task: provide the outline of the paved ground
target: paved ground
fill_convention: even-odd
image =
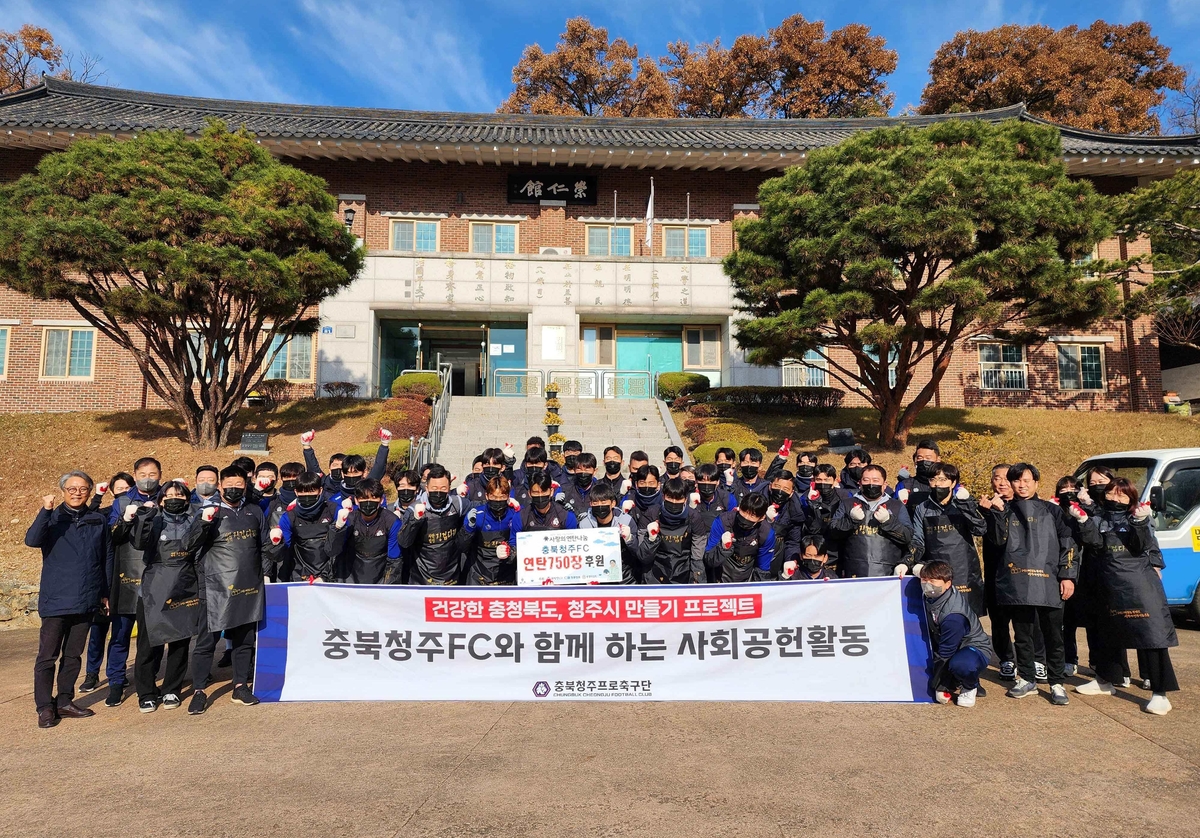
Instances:
[[[1180,631],[1182,647],[1172,653],[1184,691],[1174,695],[1175,712],[1162,719],[1139,712],[1143,694],[1135,690],[1111,699],[1073,696],[1068,708],[1054,708],[1043,698],[1012,701],[996,685],[974,710],[937,706],[669,703],[593,704],[380,703],[233,705],[222,680],[213,709],[194,719],[180,709],[141,716],[132,699],[116,710],[103,707],[104,690],[83,698],[97,716],[37,730],[29,685],[37,635],[30,631],[0,632],[0,835],[307,836],[757,836],[761,835],[882,836],[1200,836],[1200,633],[1194,626]]]

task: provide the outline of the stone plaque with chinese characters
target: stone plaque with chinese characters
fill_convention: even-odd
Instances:
[[[508,173],[507,203],[539,203],[543,201],[564,201],[569,205],[597,205],[597,178],[593,175],[585,175],[566,169],[549,169],[541,170],[519,169]]]

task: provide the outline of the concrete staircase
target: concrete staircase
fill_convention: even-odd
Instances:
[[[472,460],[485,448],[511,442],[516,450],[518,466],[523,456],[525,439],[534,435],[547,437],[542,420],[546,411],[543,399],[512,397],[473,397],[455,396],[450,405],[439,451],[435,455],[435,460],[460,477],[469,472]],[[622,448],[626,461],[631,452],[639,449],[647,452],[652,463],[661,463],[662,451],[672,443],[656,399],[629,399],[585,400],[563,399],[561,411],[562,425],[559,432],[569,440],[580,440],[585,451],[593,453],[601,462],[604,447],[614,444]]]

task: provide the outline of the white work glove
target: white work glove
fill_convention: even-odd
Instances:
[[[258,477],[256,480],[256,486],[260,491],[264,491],[268,489],[272,482],[270,477]]]
[[[515,459],[515,451],[514,447],[511,443],[507,442],[503,444],[502,449],[503,456],[508,460]]]
[[[658,522],[653,521],[648,524],[646,532],[650,541],[654,541],[658,538],[660,531],[660,526]]]
[[[797,571],[798,565],[797,561],[792,560],[784,562],[782,569],[782,577],[785,579],[789,579],[793,577]]]
[[[734,473],[734,469],[731,467],[727,468],[724,474],[727,486],[732,486],[734,482],[735,477]]]
[[[967,501],[970,497],[970,492],[965,486],[959,485],[954,494],[955,499],[961,501]]]
[[[466,518],[467,522],[470,527],[475,527],[477,519],[478,513],[478,509],[473,508],[468,511]]]
[[[863,507],[859,503],[854,503],[849,513],[849,517],[856,522],[860,522],[864,521],[866,517],[866,513]]]
[[[269,536],[272,544],[277,545],[281,543],[283,538],[283,534],[281,528],[277,527],[273,527],[270,531]]]
[[[630,527],[625,524],[620,524],[619,527],[620,537],[624,542],[629,543],[632,537],[632,533]]]
[[[201,518],[206,522],[210,522],[214,519],[217,509],[215,506],[207,506],[201,512]]]
[[[561,504],[566,502],[566,498],[565,494],[561,492],[557,492],[552,499],[555,501]]]
[[[901,564],[896,566],[895,571],[895,575],[900,578],[902,578],[908,573],[908,569],[907,565]]]
[[[382,445],[390,445],[393,436],[391,431],[386,428],[380,428],[379,435],[380,441]]]
[[[701,501],[701,497],[698,492],[694,492],[689,495],[689,506],[694,509],[700,505]]]
[[[466,497],[469,491],[469,489],[466,482],[462,482],[455,490],[457,494],[461,497]]]
[[[131,502],[126,508],[122,517],[125,522],[132,522],[140,505],[136,502]]]
[[[777,453],[779,457],[786,460],[789,456],[792,445],[791,439],[785,438]]]
[[[1073,502],[1070,506],[1068,513],[1080,523],[1083,523],[1087,521],[1089,517],[1079,503]]]
[[[777,505],[771,504],[773,505],[769,506],[766,512],[766,519],[770,522],[774,522],[777,518],[779,513]]]
[[[1152,513],[1152,510],[1149,502],[1143,502],[1138,505],[1133,513],[1133,516],[1136,520],[1141,521],[1149,518]]]
[[[503,560],[510,558],[511,550],[509,544],[506,542],[501,542],[496,549],[497,558]]]
[[[810,489],[807,495],[807,498],[811,503],[820,499],[820,492],[815,483],[810,485]]]
[[[410,508],[415,519],[420,519],[424,517],[426,512],[426,505],[423,503],[415,503]]]
[[[304,448],[310,447],[315,437],[315,430],[310,430],[302,433],[300,436],[300,442]]]
[[[876,521],[880,523],[885,523],[891,518],[891,514],[885,505],[881,504],[876,508],[873,516]]]
[[[629,514],[635,506],[633,499],[625,500],[621,505],[622,512]]]
[[[1092,505],[1093,501],[1085,487],[1079,485],[1077,496],[1078,501],[1084,504]]]
[[[897,497],[903,504],[907,504],[910,494],[908,488],[900,488],[897,493]]]
[[[354,503],[353,499],[349,498],[344,498],[340,504],[342,509],[350,510],[354,507]]]
[[[911,473],[907,467],[902,467],[899,471],[897,477],[902,480],[906,480],[911,477]]]
[[[922,570],[924,566],[924,563],[917,563],[912,566],[911,572],[914,577],[919,577]]]
[[[344,528],[345,525],[351,512],[349,508],[344,507],[338,510],[335,520],[335,527],[339,529]]]
[[[620,488],[620,493],[623,495],[628,493],[632,488],[632,483],[630,479],[627,478],[622,481]]]
[[[733,542],[733,534],[727,531],[722,534],[721,543],[722,548],[727,549],[732,548]]]
[[[509,508],[513,510],[518,512],[521,510],[521,506],[519,502],[514,498],[510,497],[507,502]]]
[[[104,495],[107,491],[109,486],[109,482],[104,481],[96,484],[96,493],[99,495]]]

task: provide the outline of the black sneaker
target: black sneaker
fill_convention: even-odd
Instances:
[[[156,711],[160,703],[160,699],[153,697],[148,697],[139,700],[139,712],[144,713],[151,713]]]
[[[199,715],[204,713],[207,708],[207,695],[201,690],[196,690],[193,695],[192,699],[189,703],[187,711],[189,715]]]
[[[82,694],[93,692],[98,688],[99,682],[99,674],[88,672],[77,691]]]
[[[114,684],[110,686],[109,694],[105,702],[106,706],[111,707],[116,707],[121,705],[125,697],[125,684]]]
[[[232,666],[231,651],[232,650],[226,649],[217,663],[217,668],[228,668]]]
[[[245,685],[241,685],[234,688],[231,697],[233,703],[250,706],[260,703],[260,701],[253,693],[249,686]]]
[[[182,703],[180,696],[175,693],[168,693],[163,696],[162,701],[162,705],[164,709],[176,709],[180,707]]]

